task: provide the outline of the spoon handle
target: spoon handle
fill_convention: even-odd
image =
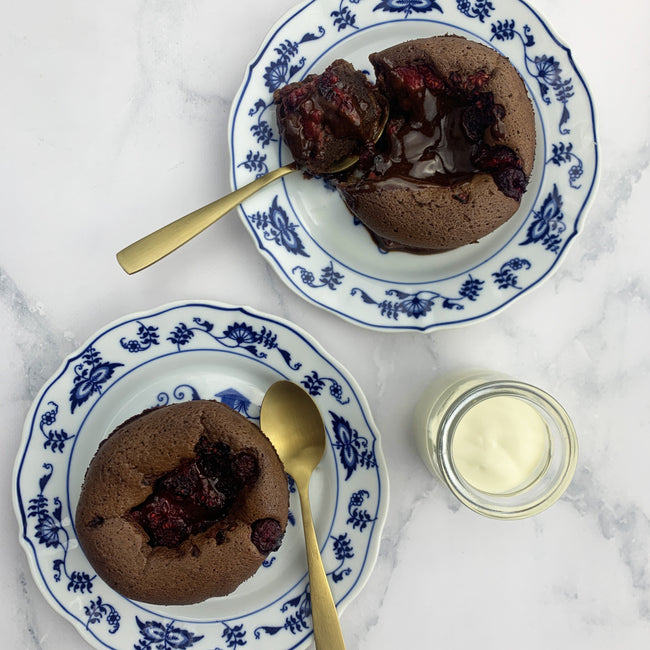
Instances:
[[[345,645],[336,608],[322,561],[314,528],[308,496],[308,481],[306,487],[302,487],[296,480],[300,497],[301,511],[306,545],[310,584],[311,604],[315,645],[317,649],[326,650],[345,650]]]
[[[296,170],[295,164],[291,163],[270,172],[260,177],[248,184],[215,201],[184,216],[135,242],[117,253],[117,261],[127,273],[131,274],[141,270],[158,261],[194,237],[253,194],[275,180]]]

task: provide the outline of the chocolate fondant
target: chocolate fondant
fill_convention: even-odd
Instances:
[[[214,401],[199,400],[152,409],[123,423],[101,444],[87,470],[76,512],[75,523],[80,545],[98,575],[118,592],[129,598],[155,604],[190,604],[214,596],[226,595],[255,573],[269,552],[278,548],[286,527],[288,515],[288,486],[283,466],[272,445],[256,425],[224,404]]]
[[[448,250],[473,242],[496,229],[516,212],[533,166],[535,145],[534,113],[522,79],[508,60],[490,47],[456,36],[441,36],[410,41],[369,56],[376,72],[378,89],[390,102],[390,118],[384,134],[375,147],[365,151],[359,168],[337,186],[347,206],[372,232],[380,245],[388,250],[404,250],[421,253]]]

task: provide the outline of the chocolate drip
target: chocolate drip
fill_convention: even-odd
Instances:
[[[497,139],[502,131],[503,106],[495,105],[491,93],[475,93],[451,92],[448,87],[435,91],[426,87],[410,94],[409,98],[392,107],[393,115],[401,109],[408,111],[397,115],[390,120],[384,135],[377,145],[377,153],[365,170],[365,179],[356,188],[362,191],[374,189],[385,184],[394,185],[397,181],[417,185],[424,183],[428,185],[455,186],[468,180],[475,174],[483,170],[476,163],[476,154],[483,144],[485,131],[489,128],[493,138]]]

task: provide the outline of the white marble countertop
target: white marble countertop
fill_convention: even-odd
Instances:
[[[360,382],[380,432],[390,475],[390,507],[376,568],[363,592],[341,614],[348,648],[568,648],[646,648],[650,631],[650,402],[647,397],[650,362],[650,224],[646,203],[650,190],[649,4],[636,2],[537,0],[534,4],[570,48],[592,91],[598,118],[602,172],[600,186],[584,228],[558,270],[549,280],[492,318],[463,328],[422,333],[390,333],[361,329],[304,301],[286,288],[257,253],[254,242],[234,213],[159,265],[129,277],[116,264],[114,253],[137,237],[228,191],[227,119],[244,71],[270,27],[294,0],[193,1],[184,3],[119,0],[107,3],[31,1],[6,5],[0,30],[3,228],[0,244],[0,407],[3,413],[2,462],[6,497],[2,502],[0,578],[4,646],[34,650],[88,648],[71,625],[50,608],[31,578],[11,504],[11,471],[30,401],[64,358],[103,325],[127,313],[186,298],[207,298],[246,306],[289,319],[312,334]],[[416,396],[434,376],[467,365],[488,366],[540,386],[558,398],[572,415],[581,444],[576,476],[566,495],[549,510],[531,519],[509,523],[485,519],[460,506],[427,471],[416,455],[409,426]]]

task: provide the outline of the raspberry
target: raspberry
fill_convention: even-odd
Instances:
[[[227,515],[242,489],[254,483],[259,476],[259,465],[254,452],[243,451],[233,455],[229,446],[220,442],[213,442],[203,435],[195,446],[196,457],[181,461],[178,466],[155,481],[152,494],[141,504],[130,511],[131,517],[148,533],[150,546],[176,547],[191,535],[204,531]]]
[[[297,86],[290,91],[284,94],[283,101],[288,110],[296,110],[309,94],[309,88],[305,86]]]
[[[252,453],[242,451],[232,457],[232,465],[235,476],[240,480],[243,485],[251,485],[255,483],[260,474],[259,465],[257,459]]]
[[[177,546],[187,537],[188,533],[187,526],[182,518],[172,518],[168,517],[154,525],[153,530],[157,545],[169,547],[173,547]]]
[[[377,155],[375,143],[369,142],[364,145],[359,154],[359,159],[358,166],[360,170],[364,171],[369,170],[372,166],[376,155]]]
[[[182,509],[164,497],[155,495],[140,509],[132,511],[132,517],[149,533],[151,545],[174,547],[187,537],[189,533],[187,524],[183,516]]]
[[[216,488],[212,480],[201,477],[197,483],[195,491],[192,494],[190,500],[196,505],[212,510],[221,510],[227,507],[228,498],[223,492]]]
[[[471,91],[477,90],[487,83],[491,76],[486,72],[481,70],[469,75],[467,81],[468,91],[473,92]]]
[[[426,87],[433,92],[439,92],[444,90],[446,86],[444,80],[435,75],[431,69],[425,66],[418,66],[418,70],[422,76]]]
[[[356,126],[361,125],[361,117],[359,114],[353,97],[343,89],[339,83],[339,76],[330,70],[326,70],[323,74],[318,77],[318,90],[321,96],[334,105],[336,111],[349,119]]]
[[[490,78],[490,75],[486,72],[481,70],[463,77],[459,72],[452,72],[449,76],[449,82],[450,88],[458,92],[468,98],[479,91],[481,87],[485,85]]]
[[[520,201],[528,181],[523,169],[521,160],[513,150],[503,145],[491,146],[483,143],[478,149],[473,158],[473,162],[479,170],[491,173],[496,185],[502,193],[511,198]]]
[[[358,126],[361,124],[361,118],[357,110],[354,99],[341,88],[335,87],[329,99],[334,103],[338,110],[351,121],[353,125]]]
[[[339,80],[339,78],[335,73],[330,70],[326,70],[325,72],[321,74],[318,78],[318,89],[321,95],[327,98]]]
[[[520,202],[527,185],[527,179],[523,170],[515,168],[505,168],[493,175],[496,185],[503,194]]]
[[[303,132],[306,138],[317,143],[323,136],[323,130],[321,124],[323,115],[322,111],[316,109],[307,113],[303,113]]]
[[[160,481],[162,489],[178,497],[189,497],[196,488],[199,475],[198,468],[193,460],[186,460],[175,470],[164,476]]]
[[[504,110],[502,106],[494,103],[494,98],[492,92],[480,93],[471,104],[464,109],[462,117],[462,122],[463,128],[469,140],[473,142],[479,142],[484,136],[486,129],[494,125],[500,119],[504,116]]]
[[[231,450],[229,446],[220,442],[212,443],[203,435],[194,449],[197,456],[196,462],[198,470],[205,476],[213,478],[218,476],[226,471]]]
[[[498,171],[504,168],[509,167],[521,169],[521,161],[513,149],[503,145],[492,146],[482,143],[473,156],[473,162],[478,169],[482,171]]]
[[[408,66],[401,66],[394,68],[393,73],[399,80],[404,87],[411,91],[415,91],[416,92],[424,89],[425,85],[425,81],[423,76],[418,69],[419,68]]]
[[[394,135],[398,133],[400,129],[404,126],[404,119],[392,118],[388,121],[384,131],[390,135]]]
[[[276,550],[280,547],[283,536],[282,530],[278,521],[270,518],[256,520],[252,525],[251,540],[258,550],[264,555]]]

